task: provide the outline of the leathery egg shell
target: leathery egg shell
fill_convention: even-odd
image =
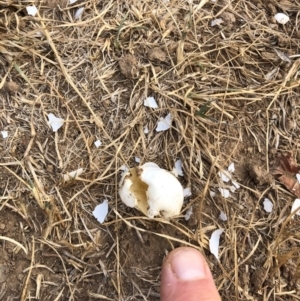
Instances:
[[[149,162],[139,167],[133,168],[123,174],[120,184],[119,193],[121,199],[128,207],[136,208],[150,218],[153,218],[158,215],[167,218],[173,217],[179,215],[183,204],[184,195],[182,186],[175,176],[167,170],[160,168],[156,163]]]

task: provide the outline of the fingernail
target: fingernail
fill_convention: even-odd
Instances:
[[[184,281],[188,281],[206,278],[206,265],[205,260],[200,253],[196,250],[186,250],[182,249],[175,253],[170,260],[171,269],[177,278]]]

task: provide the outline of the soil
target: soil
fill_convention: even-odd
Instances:
[[[201,1],[128,1],[81,1],[71,4],[48,1],[35,1],[40,14],[36,16],[27,16],[26,5],[17,0],[0,6],[0,290],[0,301],[22,300],[159,300],[161,264],[167,253],[178,246],[192,246],[205,255],[223,301],[242,300],[296,300],[300,292],[299,232],[300,218],[289,214],[296,196],[271,170],[279,156],[289,152],[295,162],[300,162],[299,81],[299,51],[298,4],[294,1],[232,1],[211,1],[200,7]],[[135,209],[126,207],[117,194],[123,166],[132,167],[152,161],[171,172],[177,159],[182,159],[184,174],[178,178],[184,188],[191,187],[192,195],[185,198],[181,215],[167,221],[161,218],[150,219]],[[224,228],[220,241],[219,260],[210,252],[209,241],[212,231]],[[104,223],[100,224],[93,215],[94,208],[106,199],[110,209]],[[155,130],[158,119],[172,113],[171,129],[159,133]],[[218,173],[227,169],[232,162],[236,170],[230,175],[239,185],[222,181]],[[54,133],[48,122],[48,113],[64,119],[63,127]],[[275,23],[274,14],[282,11],[291,17],[286,25]],[[143,100],[152,95],[158,103],[159,109],[144,108]],[[83,167],[83,174],[65,182],[62,176]],[[264,210],[263,202],[266,197],[273,202],[273,210],[270,214]],[[86,9],[77,21],[74,16],[79,6]],[[212,27],[210,21],[222,17],[223,23]],[[185,213],[191,206],[193,213],[189,220],[185,220]],[[230,195],[227,199],[218,188],[228,189]],[[283,53],[291,62],[283,59],[274,48]],[[99,138],[102,144],[98,149],[93,143]],[[227,220],[220,220],[220,212],[226,213]],[[4,139],[2,131],[8,131],[8,137]]]

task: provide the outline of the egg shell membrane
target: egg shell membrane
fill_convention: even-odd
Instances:
[[[148,216],[148,208],[147,195],[148,185],[140,179],[138,175],[139,169],[137,168],[133,168],[131,169],[130,170],[130,179],[132,182],[132,186],[131,184],[130,190],[133,194],[135,197],[137,201],[137,206],[139,210],[147,216]]]

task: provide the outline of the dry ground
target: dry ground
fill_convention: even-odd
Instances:
[[[223,300],[299,300],[299,249],[299,219],[289,217],[294,196],[269,174],[274,160],[279,154],[290,150],[300,163],[299,144],[299,2],[295,0],[216,1],[158,0],[154,1],[140,0],[81,0],[71,5],[64,0],[44,0],[35,2],[39,12],[35,17],[28,16],[25,7],[35,1],[0,0],[0,131],[8,131],[8,138],[0,140],[0,300],[159,300],[160,266],[166,252],[180,245],[193,246],[205,254]],[[168,221],[158,218],[151,220],[122,204],[118,196],[121,165],[137,166],[134,156],[141,157],[141,164],[151,161],[170,171],[179,157],[183,162],[184,176],[179,178],[184,187],[191,186],[192,196],[186,199],[181,217]],[[217,189],[224,186],[217,174],[220,169],[225,169],[233,161],[236,167],[234,177],[242,186],[226,200]],[[211,233],[218,228],[224,228],[220,243],[220,262],[210,253],[208,244]],[[109,200],[109,213],[105,224],[99,224],[92,215],[93,208],[105,199]],[[155,130],[157,120],[170,112],[173,117],[172,129],[158,134]],[[49,112],[66,119],[64,126],[55,134],[47,124]],[[63,183],[61,175],[82,167],[85,171],[78,179]],[[277,11],[290,15],[290,21],[284,26],[276,23],[273,16]],[[142,106],[146,96],[155,96],[160,109],[152,109]],[[269,214],[264,211],[262,203],[266,196],[274,203],[274,210]],[[75,20],[75,13],[79,7],[85,7],[81,19]],[[194,210],[188,222],[183,217],[190,205]],[[211,20],[222,18],[223,24],[211,26]],[[229,219],[222,222],[218,217],[222,210]],[[96,139],[103,141],[100,149],[93,146]],[[150,133],[145,134],[143,128],[147,125]],[[217,192],[213,198],[210,191]]]

